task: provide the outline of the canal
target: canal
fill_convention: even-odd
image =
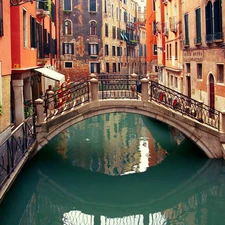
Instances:
[[[223,160],[212,160],[207,158],[200,149],[177,130],[153,119],[134,114],[118,113],[112,113],[88,119],[73,126],[58,135],[31,160],[24,167],[0,205],[0,225],[154,225],[163,225],[167,224],[180,225],[225,225],[225,165]]]

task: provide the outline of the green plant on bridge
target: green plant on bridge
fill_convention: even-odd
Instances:
[[[24,112],[25,118],[27,118],[32,115],[34,111],[33,110],[33,103],[30,99],[28,102],[27,100],[24,104]]]

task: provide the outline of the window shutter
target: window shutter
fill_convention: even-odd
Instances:
[[[72,43],[71,46],[71,52],[72,50],[71,54],[74,54],[74,43]]]
[[[199,7],[197,10],[196,8],[196,37],[199,38],[201,37],[201,13],[200,15],[201,12]]]
[[[64,56],[65,52],[65,43],[63,43],[62,46],[62,53]]]
[[[98,63],[97,66],[97,73],[100,73],[100,63]]]
[[[90,56],[91,54],[91,46],[92,45],[88,44],[88,52]]]
[[[96,52],[97,56],[99,52],[99,46],[100,45],[96,44]]]

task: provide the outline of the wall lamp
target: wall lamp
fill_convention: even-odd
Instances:
[[[11,7],[12,6],[17,6],[27,3],[31,2],[29,3],[31,3],[35,2],[34,1],[43,3],[47,3],[47,1],[41,0],[10,0]]]

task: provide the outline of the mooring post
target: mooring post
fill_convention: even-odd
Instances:
[[[141,78],[142,90],[141,89],[142,97],[142,101],[148,101],[149,97],[148,99],[148,94],[149,80],[145,78],[143,78],[142,80]]]
[[[48,110],[47,111],[47,115],[53,113],[54,112],[55,104],[54,95],[54,91],[51,90],[47,92],[47,102],[48,100],[47,104]]]
[[[39,98],[35,100],[36,109],[37,119],[37,124],[39,124],[43,122],[44,122],[44,113],[43,102],[45,102],[41,99]]]
[[[91,101],[98,101],[98,80],[96,78],[92,78],[90,81],[91,87]]]

